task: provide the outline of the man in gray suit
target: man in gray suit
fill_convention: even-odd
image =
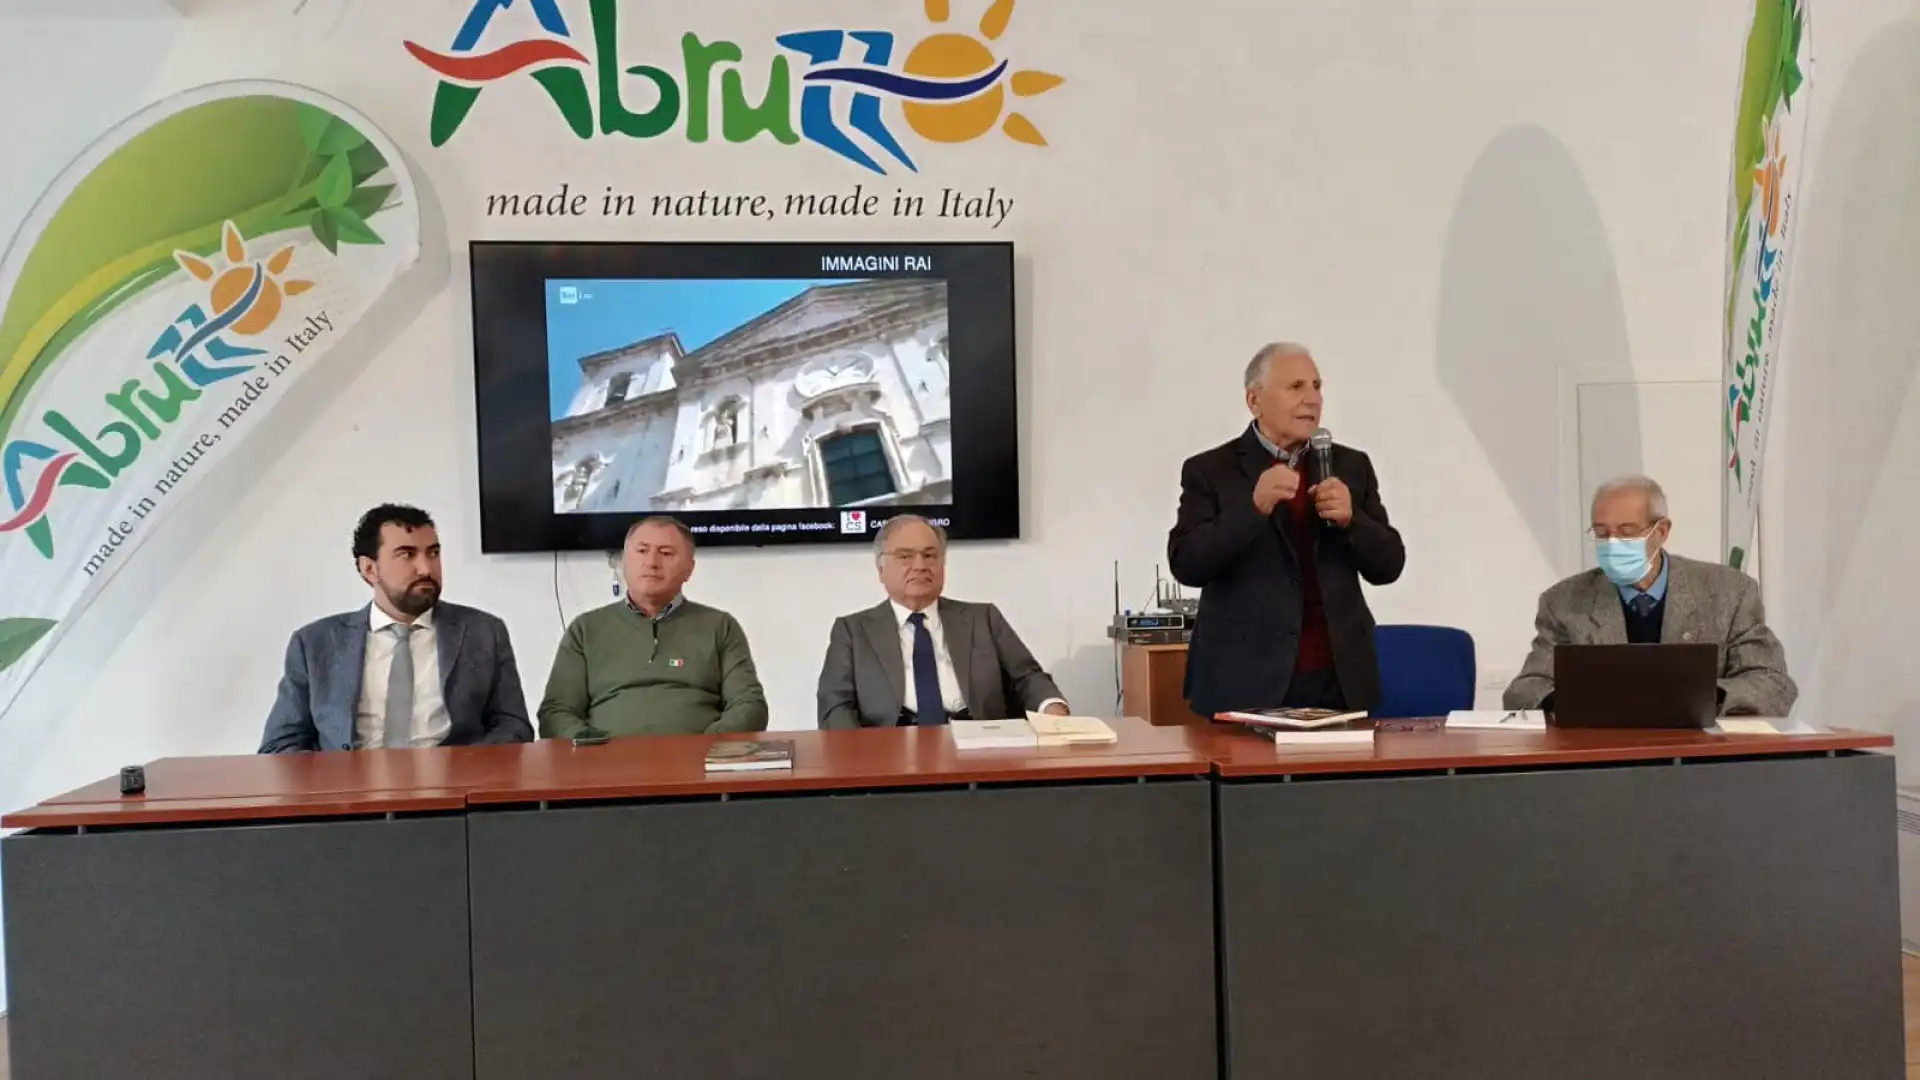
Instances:
[[[264,731],[260,753],[529,742],[533,734],[507,630],[502,620],[478,610],[441,602],[441,549],[431,517],[416,508],[384,504],[365,514],[354,532],[353,553],[361,577],[374,591],[370,606],[319,620],[296,631],[288,645],[284,674]]]
[[[836,619],[818,687],[818,725],[823,729],[910,725],[941,725],[955,719],[991,720],[1024,717],[1028,710],[1065,715],[1069,708],[1056,687],[994,605],[944,599],[946,539],[944,531],[918,515],[891,517],[875,536],[877,570],[889,599],[874,608]]]
[[[1720,649],[1719,714],[1786,716],[1797,695],[1780,643],[1766,625],[1758,585],[1751,577],[1730,567],[1678,557],[1663,550],[1672,528],[1661,486],[1644,476],[1627,476],[1603,484],[1593,497],[1590,528],[1599,567],[1556,583],[1542,595],[1536,620],[1536,637],[1521,671],[1504,693],[1505,708],[1552,710],[1554,647],[1559,644],[1714,642]]]

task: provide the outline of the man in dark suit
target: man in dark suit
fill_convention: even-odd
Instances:
[[[1177,521],[1169,535],[1168,558],[1174,579],[1203,590],[1188,662],[1185,691],[1194,712],[1210,717],[1222,711],[1285,706],[1364,710],[1378,700],[1380,689],[1373,639],[1374,620],[1359,584],[1388,585],[1399,578],[1406,558],[1402,539],[1389,522],[1368,455],[1342,445],[1331,448],[1330,475],[1315,482],[1302,475],[1312,467],[1306,441],[1320,425],[1323,402],[1320,373],[1308,349],[1284,342],[1263,347],[1245,369],[1245,393],[1253,421],[1240,437],[1185,461]]]
[[[533,734],[507,630],[502,621],[486,612],[441,602],[441,556],[437,532],[429,515],[411,507],[384,504],[365,514],[354,532],[353,553],[361,577],[374,591],[368,607],[318,620],[296,631],[288,645],[284,674],[263,734],[260,753],[529,742]]]
[[[818,687],[818,724],[822,729],[907,725],[940,725],[957,718],[981,720],[1023,718],[1028,710],[1066,715],[1068,708],[1058,689],[994,605],[944,599],[946,533],[920,516],[902,515],[889,519],[876,535],[876,560],[888,600],[873,608],[835,620]]]

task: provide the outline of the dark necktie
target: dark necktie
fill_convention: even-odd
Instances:
[[[927,628],[925,614],[918,611],[910,615],[908,620],[914,629],[913,658],[913,674],[917,703],[915,723],[922,726],[946,724],[948,720],[941,691],[932,638]]]
[[[1637,617],[1646,618],[1658,603],[1654,597],[1646,593],[1639,593],[1628,603]]]

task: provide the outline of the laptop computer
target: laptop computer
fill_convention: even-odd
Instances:
[[[1554,654],[1555,687],[1550,725],[1563,728],[1636,728],[1707,729],[1717,722],[1718,647],[1712,643],[1661,643],[1655,644],[1557,645]]]

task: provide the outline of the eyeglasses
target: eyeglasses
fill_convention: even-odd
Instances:
[[[1660,519],[1643,526],[1636,525],[1624,526],[1617,530],[1612,530],[1604,526],[1592,526],[1585,530],[1585,535],[1596,541],[1603,541],[1612,539],[1629,540],[1641,539],[1651,534],[1665,519]]]

